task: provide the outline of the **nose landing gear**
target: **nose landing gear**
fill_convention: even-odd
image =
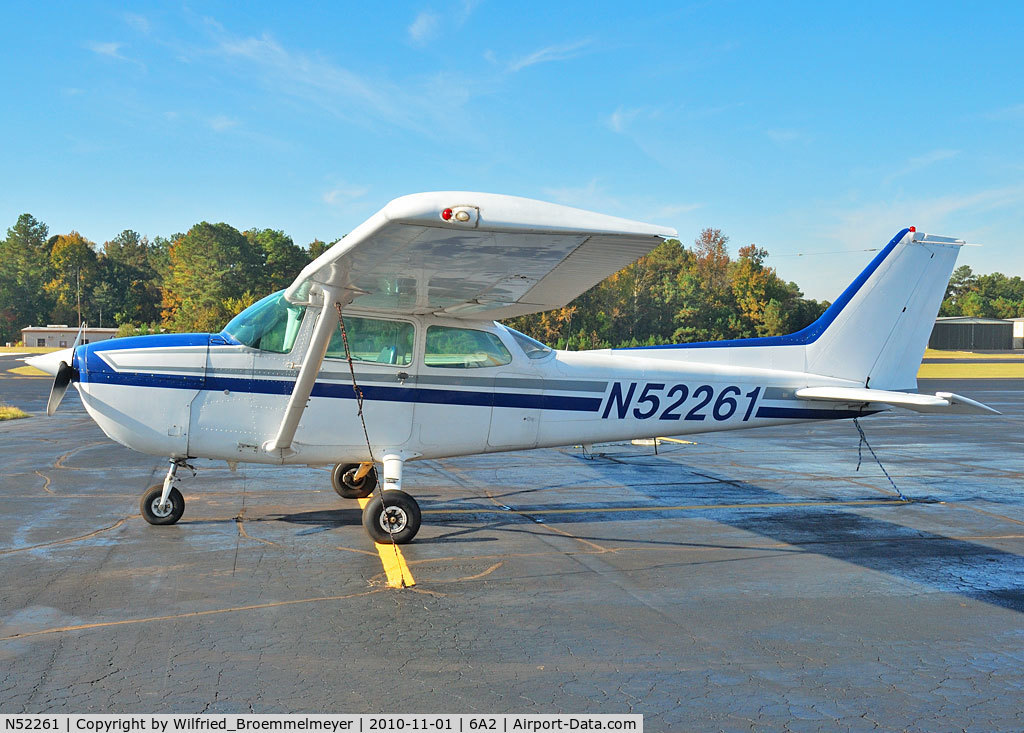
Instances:
[[[166,500],[162,501],[163,486],[159,483],[149,488],[143,496],[140,503],[140,510],[143,517],[147,522],[153,525],[168,525],[176,523],[184,513],[184,498],[177,488],[171,488]]]
[[[179,490],[173,487],[178,466],[188,466],[184,459],[171,459],[171,464],[163,483],[151,486],[143,495],[140,502],[140,510],[143,517],[147,522],[153,525],[170,525],[176,523],[184,513],[185,501]]]

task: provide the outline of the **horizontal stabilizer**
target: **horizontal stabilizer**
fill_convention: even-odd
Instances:
[[[877,389],[823,386],[802,388],[796,391],[798,399],[850,403],[882,403],[923,413],[956,414],[1002,414],[995,410],[981,403],[953,393],[939,392],[934,395],[926,395]]]

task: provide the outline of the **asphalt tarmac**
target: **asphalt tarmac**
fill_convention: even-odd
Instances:
[[[222,464],[199,461],[197,477],[184,477],[185,517],[173,527],[151,527],[137,514],[140,493],[161,479],[166,463],[113,444],[86,416],[73,389],[57,415],[0,423],[0,712],[274,712],[643,713],[647,731],[785,729],[1022,730],[1024,719],[1024,379],[921,382],[922,390],[949,389],[990,404],[1006,415],[939,417],[895,411],[861,421],[873,447],[908,502],[901,502],[866,448],[859,472],[857,431],[849,421],[699,436],[691,443],[598,446],[589,460],[578,449],[540,450],[409,464],[404,483],[424,508],[424,528],[402,554],[413,588],[388,588],[382,558],[361,527],[359,507],[336,496],[323,469],[243,467],[233,474]],[[44,409],[50,380],[12,374],[19,362],[0,354],[0,400],[38,414]]]

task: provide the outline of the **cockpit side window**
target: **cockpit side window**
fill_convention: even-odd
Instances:
[[[414,326],[410,322],[351,316],[344,317],[350,352],[354,361],[405,366],[412,364]],[[326,358],[346,359],[345,350],[340,328],[334,332],[326,354]]]
[[[276,353],[289,353],[294,345],[306,307],[291,304],[284,297],[282,290],[265,297],[240,313],[226,325],[222,332],[241,344],[264,351]]]
[[[424,360],[425,366],[448,368],[479,368],[505,365],[512,361],[511,354],[496,335],[491,333],[472,329],[438,326],[431,326],[427,328]]]

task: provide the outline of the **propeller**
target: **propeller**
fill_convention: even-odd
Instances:
[[[70,364],[74,364],[75,350],[81,342],[85,324],[80,327],[73,345],[71,348],[26,359],[25,362],[43,371],[55,376],[47,403],[47,415],[52,416],[58,408],[70,384],[79,380],[79,371]]]
[[[58,367],[57,373],[53,382],[47,404],[46,416],[51,416],[55,413],[67,390],[71,382],[79,380],[79,375],[78,370],[70,366],[66,362],[61,361]]]

